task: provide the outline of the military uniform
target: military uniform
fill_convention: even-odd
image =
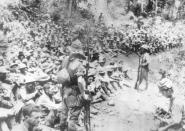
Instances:
[[[141,84],[144,78],[145,82],[146,80],[146,84],[145,88],[147,89],[148,87],[148,74],[149,70],[150,58],[148,53],[146,52],[141,56],[140,67],[140,71],[139,84]],[[148,49],[147,45],[146,48],[144,44],[142,47],[142,48],[146,50]]]
[[[58,73],[58,82],[62,84],[61,94],[63,98],[62,104],[59,117],[60,117],[60,119],[61,131],[64,131],[67,127],[67,119],[69,119],[68,126],[68,131],[75,131],[77,130],[78,120],[80,114],[83,107],[82,91],[81,91],[80,87],[79,83],[80,84],[84,87],[85,86],[85,82],[81,76],[80,78],[75,75],[74,74],[70,69],[67,69],[70,67],[67,67],[63,69]],[[69,58],[70,60],[70,55]],[[68,116],[69,113],[69,118]]]

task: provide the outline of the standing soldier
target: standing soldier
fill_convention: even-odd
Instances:
[[[146,84],[145,87],[146,91],[148,88],[148,77],[149,67],[150,61],[150,57],[148,53],[148,46],[146,45],[142,45],[141,48],[141,55],[139,59],[140,59],[138,71],[138,77],[136,82],[135,89],[138,89],[140,84],[142,83],[143,79],[144,79]]]
[[[68,127],[68,131],[76,131],[78,127],[78,119],[80,114],[82,110],[84,100],[87,100],[86,97],[84,89],[85,89],[85,81],[83,77],[83,74],[85,70],[83,70],[83,63],[82,63],[86,58],[85,56],[79,53],[74,53],[69,56],[67,66],[61,70],[58,74],[58,82],[63,85],[62,86],[61,92],[63,99],[62,103],[62,107],[60,115],[61,125],[61,131],[65,131]],[[69,120],[67,126],[67,119],[70,119]],[[69,117],[69,118],[68,118],[68,114],[70,114]]]

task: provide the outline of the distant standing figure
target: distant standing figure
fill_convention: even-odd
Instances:
[[[144,79],[146,84],[145,87],[146,91],[148,88],[148,77],[149,67],[150,61],[150,57],[148,53],[148,47],[147,45],[143,45],[142,47],[141,45],[141,53],[139,66],[138,70],[139,68],[138,72],[138,76],[135,89],[138,89],[140,84],[143,82]]]
[[[98,20],[100,24],[103,20],[103,13],[100,13],[100,15],[98,19]]]

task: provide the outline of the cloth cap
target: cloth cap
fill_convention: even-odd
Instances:
[[[15,62],[13,62],[12,64],[11,62],[10,68],[14,67],[12,66],[17,66],[19,65]]]
[[[28,76],[25,78],[25,82],[24,83],[26,84],[36,82],[36,79],[34,77]]]
[[[102,56],[100,56],[99,59],[99,63],[107,61],[106,60],[106,58]]]
[[[24,63],[20,63],[19,65],[19,69],[23,69],[28,67],[24,64]]]
[[[172,81],[171,80],[167,78],[163,78],[159,83],[159,87],[162,89],[172,89],[173,88],[172,85]]]
[[[106,71],[100,70],[99,69],[99,74],[104,74],[105,72]]]

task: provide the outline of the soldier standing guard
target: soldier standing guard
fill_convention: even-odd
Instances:
[[[141,48],[141,55],[139,59],[140,59],[138,71],[138,77],[136,82],[135,89],[139,89],[139,85],[143,82],[143,78],[145,81],[145,88],[147,91],[148,87],[148,77],[149,67],[150,61],[150,57],[148,53],[148,46],[146,45],[142,45]]]
[[[63,85],[62,86],[61,92],[63,99],[62,103],[62,107],[60,115],[61,125],[61,131],[65,131],[68,128],[68,131],[76,131],[78,127],[78,118],[81,112],[83,107],[83,103],[86,99],[85,90],[84,92],[85,86],[85,81],[83,77],[83,72],[86,70],[83,70],[83,63],[82,63],[86,58],[85,56],[79,53],[74,53],[69,56],[67,66],[61,70],[58,74],[58,82]],[[67,118],[68,119],[69,119],[68,123],[68,127],[67,125]],[[69,114],[69,118],[68,118],[68,114]]]

